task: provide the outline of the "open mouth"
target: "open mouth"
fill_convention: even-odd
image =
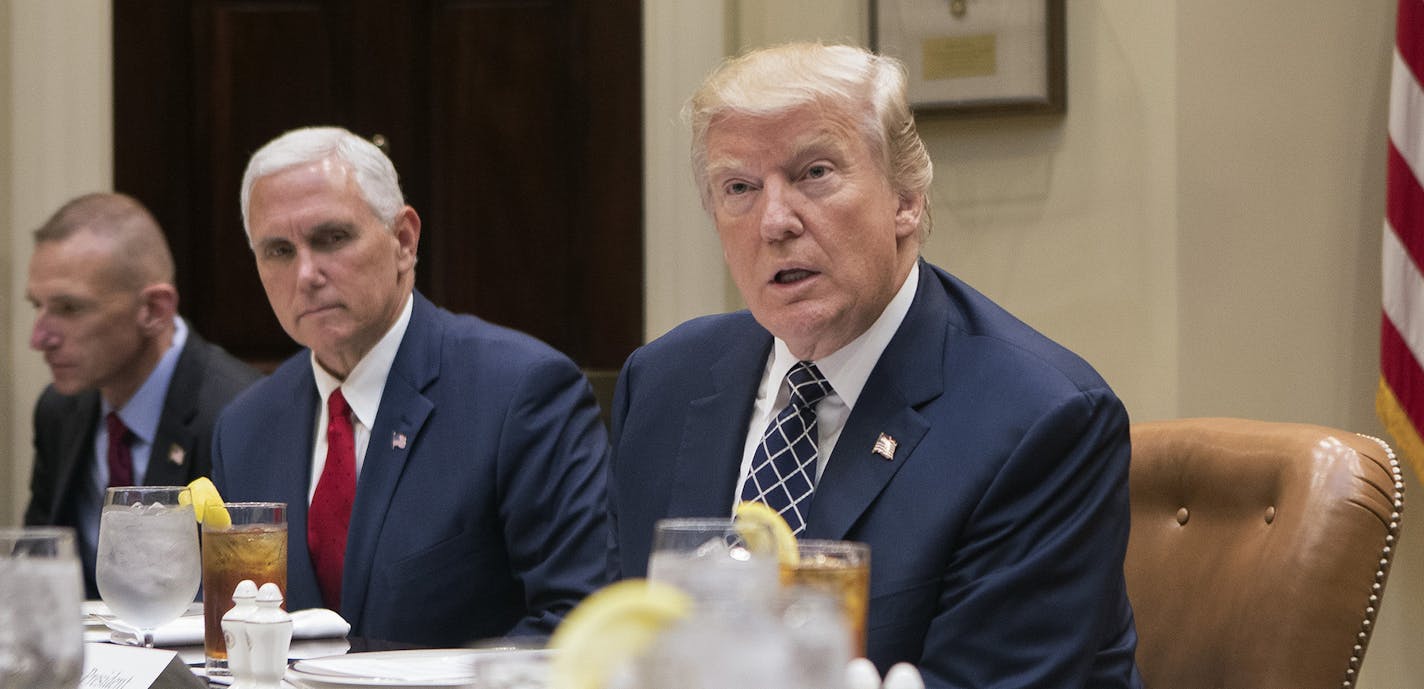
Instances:
[[[803,269],[789,269],[776,272],[773,281],[778,284],[784,285],[791,284],[807,279],[817,274],[816,272]]]

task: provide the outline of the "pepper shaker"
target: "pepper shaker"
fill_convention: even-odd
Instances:
[[[249,643],[246,635],[245,626],[246,619],[256,610],[256,600],[258,589],[253,580],[242,580],[236,587],[232,595],[234,606],[223,615],[220,622],[227,655],[227,666],[234,680],[230,689],[247,689],[247,679],[249,675],[248,652]]]
[[[244,689],[278,689],[286,670],[293,626],[290,615],[279,607],[284,596],[277,584],[268,582],[262,585],[256,597],[256,609],[245,623],[249,647],[248,659],[250,682],[244,685]]]

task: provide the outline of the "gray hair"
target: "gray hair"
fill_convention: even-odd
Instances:
[[[248,224],[249,208],[252,189],[258,179],[296,166],[334,159],[352,171],[362,197],[373,213],[383,224],[390,227],[405,204],[394,165],[382,151],[369,141],[339,127],[307,127],[289,131],[267,143],[250,157],[242,182],[240,200],[244,228],[250,240],[251,232]]]
[[[704,207],[710,211],[711,190],[708,179],[707,132],[713,120],[726,113],[759,116],[775,115],[812,103],[838,108],[858,118],[860,130],[871,150],[879,155],[883,171],[895,192],[927,196],[933,177],[933,165],[916,128],[906,93],[906,71],[901,61],[852,46],[792,43],[752,51],[725,61],[707,77],[682,110],[692,129],[691,160],[694,174]],[[919,226],[920,240],[926,239],[932,226],[928,199]]]

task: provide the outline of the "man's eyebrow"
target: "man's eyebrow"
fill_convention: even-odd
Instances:
[[[843,155],[845,148],[842,137],[830,132],[820,132],[814,135],[795,142],[792,148],[790,159],[794,161],[799,161],[809,157],[825,155]]]
[[[286,237],[264,237],[253,243],[253,248],[267,248],[278,245],[292,243]]]
[[[317,224],[311,227],[302,234],[307,236],[338,231],[345,231],[349,232],[354,230],[356,226],[355,222],[347,221],[329,220]]]
[[[742,161],[731,158],[720,158],[715,160],[710,161],[707,166],[707,178],[710,180],[715,180],[723,176],[734,174],[743,166]]]

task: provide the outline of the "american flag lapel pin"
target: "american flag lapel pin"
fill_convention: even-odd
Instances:
[[[880,433],[873,447],[873,453],[880,455],[887,461],[893,461],[897,445],[896,439],[884,433]]]
[[[405,434],[398,432],[393,432],[392,437],[392,449],[405,449],[407,446],[407,437]]]
[[[186,457],[185,451],[179,444],[172,444],[169,449],[168,454],[168,460],[175,465],[181,466],[184,464]]]

